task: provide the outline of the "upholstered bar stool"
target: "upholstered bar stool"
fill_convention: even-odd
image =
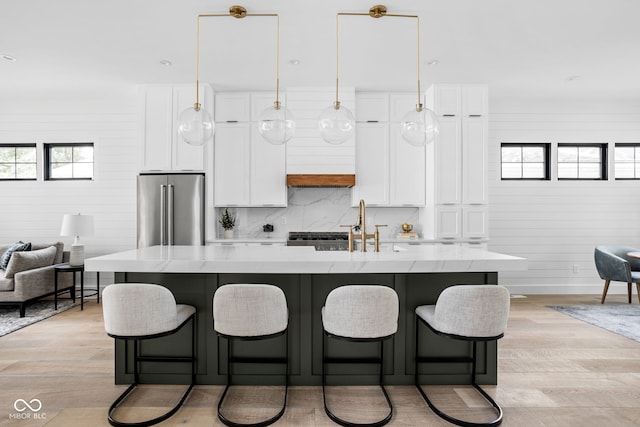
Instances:
[[[476,375],[476,364],[477,342],[493,341],[502,337],[507,324],[510,304],[510,296],[507,289],[498,285],[457,285],[446,288],[440,295],[434,305],[425,305],[415,308],[416,317],[415,385],[430,408],[439,416],[449,422],[461,426],[497,426],[502,422],[503,412],[500,406],[477,384]],[[471,365],[471,384],[491,405],[497,414],[493,421],[478,423],[461,420],[446,414],[435,406],[419,383],[419,367],[420,363],[467,363]],[[472,357],[419,357],[419,326],[421,322],[438,335],[457,340],[472,341]]]
[[[325,412],[332,421],[344,426],[367,426],[372,427],[385,425],[391,420],[393,412],[393,406],[384,385],[383,377],[384,365],[384,348],[383,343],[394,336],[397,330],[399,307],[398,296],[392,288],[376,285],[345,285],[332,290],[328,295],[322,309],[323,339],[322,351],[323,355],[322,375],[323,397]],[[326,394],[327,366],[331,363],[358,363],[362,364],[371,363],[379,365],[379,385],[386,400],[389,411],[385,417],[377,421],[369,423],[355,423],[339,417],[330,410],[327,404]],[[332,358],[327,355],[328,338],[353,342],[379,342],[379,355],[375,358]]]
[[[103,292],[103,313],[105,329],[108,335],[114,338],[133,342],[134,362],[134,381],[111,405],[108,412],[108,421],[113,426],[133,426],[140,427],[154,425],[169,418],[178,411],[190,393],[195,383],[196,362],[195,351],[195,307],[189,305],[177,304],[171,291],[161,285],[140,283],[123,283],[107,286]],[[125,422],[116,420],[112,415],[115,410],[133,391],[139,383],[140,365],[143,362],[191,363],[191,378],[189,386],[175,406],[163,415],[146,421],[136,422]],[[141,354],[140,341],[172,335],[182,329],[191,320],[191,355],[186,357]]]
[[[271,425],[283,416],[286,407],[288,386],[288,309],[284,292],[276,286],[267,284],[229,284],[218,287],[213,298],[213,327],[219,337],[227,340],[227,384],[219,400],[217,411],[219,419],[228,426],[250,426],[254,427]],[[223,404],[229,390],[233,383],[232,365],[241,363],[248,364],[283,364],[285,368],[284,379],[285,384],[283,404],[279,412],[268,419],[254,423],[242,423],[231,420],[223,414]],[[285,335],[284,357],[235,356],[232,349],[234,341],[250,341],[271,339]]]

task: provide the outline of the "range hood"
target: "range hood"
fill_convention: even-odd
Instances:
[[[287,174],[287,187],[353,187],[355,184],[355,174]]]

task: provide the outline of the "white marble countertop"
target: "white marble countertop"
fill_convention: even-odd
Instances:
[[[380,252],[317,251],[312,247],[280,246],[240,246],[234,245],[206,246],[154,246],[85,259],[85,271],[118,272],[210,273],[246,273],[313,274],[340,273],[419,273],[442,272],[490,272],[527,270],[527,259],[477,249],[454,245],[426,245],[392,244],[384,246]]]

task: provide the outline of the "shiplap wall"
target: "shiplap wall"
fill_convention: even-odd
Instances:
[[[622,244],[640,247],[640,181],[615,181],[613,174],[614,143],[619,142],[640,142],[640,114],[572,114],[568,113],[550,114],[497,113],[491,112],[489,122],[489,186],[490,208],[489,223],[490,235],[489,250],[528,258],[528,271],[500,273],[500,282],[509,287],[512,292],[524,294],[601,293],[604,286],[596,271],[593,260],[593,248],[599,244]],[[609,179],[605,181],[558,181],[555,165],[557,144],[563,142],[593,142],[609,144]],[[540,142],[551,143],[552,177],[551,181],[500,181],[500,146],[501,142]],[[609,293],[626,293],[626,284],[612,284]]]
[[[47,242],[63,241],[66,248],[73,242],[73,238],[59,236],[63,213],[78,213],[94,215],[95,236],[81,236],[87,257],[136,248],[136,194],[138,118],[136,112],[135,98],[127,99],[128,105],[117,104],[107,111],[87,112],[79,105],[70,109],[77,112],[62,112],[55,108],[38,108],[38,113],[24,113],[12,114],[0,112],[0,143],[37,143],[38,179],[34,181],[0,181],[0,191],[2,198],[0,213],[0,242],[10,242],[18,241]],[[94,142],[94,181],[44,181],[42,169],[43,163],[43,142]],[[106,284],[110,277],[104,274],[101,278],[101,284]],[[87,278],[90,284],[94,276],[90,273]]]

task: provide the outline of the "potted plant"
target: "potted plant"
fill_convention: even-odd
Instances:
[[[235,217],[229,212],[226,207],[219,221],[220,224],[224,230],[224,238],[229,239],[233,237],[233,229],[235,225]]]

